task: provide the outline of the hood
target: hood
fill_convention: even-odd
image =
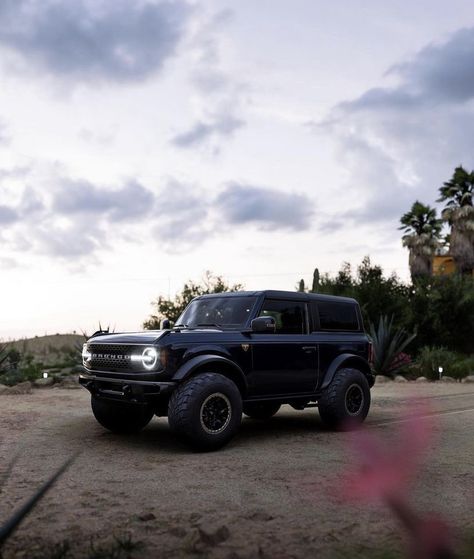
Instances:
[[[95,344],[152,344],[168,333],[168,330],[150,330],[152,331],[120,333],[114,333],[94,336],[88,340],[88,343]]]

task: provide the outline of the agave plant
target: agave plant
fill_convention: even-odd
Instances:
[[[440,189],[440,197],[437,202],[447,202],[442,214],[443,219],[451,225],[450,246],[450,251],[454,259],[458,270],[462,273],[471,273],[474,269],[474,209],[473,205],[474,187],[474,171],[470,173],[465,170],[461,165],[455,169],[453,176],[450,181],[445,182]]]
[[[375,374],[383,375],[393,377],[396,372],[406,364],[406,359],[399,359],[400,356],[408,345],[416,336],[416,334],[409,334],[403,329],[395,329],[393,326],[393,315],[390,319],[386,316],[381,316],[377,328],[375,328],[374,324],[370,322],[369,329],[370,335],[373,345],[374,354],[373,365],[373,369]]]
[[[410,210],[401,217],[400,221],[402,225],[399,229],[402,229],[405,233],[402,239],[403,245],[410,250],[409,263],[412,279],[423,276],[427,276],[431,275],[432,269],[432,257],[440,244],[439,240],[442,226],[441,220],[437,218],[435,209],[416,201]]]
[[[9,345],[4,344],[0,344],[0,375],[7,373],[10,369],[11,368],[10,357],[11,351],[8,346]]]

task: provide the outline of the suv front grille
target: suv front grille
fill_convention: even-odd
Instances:
[[[89,369],[107,371],[143,371],[144,370],[140,360],[132,360],[132,355],[141,354],[142,346],[132,345],[108,344],[88,344],[87,348],[91,355],[85,366]]]

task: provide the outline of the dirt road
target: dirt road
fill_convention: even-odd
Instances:
[[[82,451],[74,464],[24,523],[5,549],[5,557],[22,556],[21,550],[46,542],[68,539],[75,542],[77,555],[84,553],[91,535],[106,540],[115,535],[129,533],[144,545],[138,557],[186,557],[198,554],[210,558],[267,557],[345,557],[349,547],[352,557],[365,557],[371,548],[398,548],[400,544],[396,522],[384,508],[376,505],[349,505],[327,488],[337,485],[340,473],[351,467],[351,457],[347,450],[348,434],[328,432],[321,427],[316,410],[295,411],[286,405],[270,422],[262,423],[244,418],[240,433],[229,446],[216,453],[194,454],[177,442],[169,430],[166,419],[154,419],[140,436],[122,437],[107,432],[96,423],[90,411],[88,393],[84,390],[42,389],[25,396],[0,396],[0,468],[4,468],[11,457],[19,451],[18,461],[2,493],[0,518],[4,518],[71,454]],[[373,388],[373,404],[367,425],[387,436],[407,411],[407,399],[414,394],[428,402],[435,417],[438,440],[414,492],[413,499],[420,510],[435,510],[445,514],[453,524],[465,530],[474,530],[474,386],[467,384],[390,384]]]

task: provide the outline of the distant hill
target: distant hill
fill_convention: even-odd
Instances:
[[[56,334],[54,335],[40,336],[22,339],[11,342],[7,345],[16,349],[21,353],[30,353],[37,357],[45,357],[77,350],[85,341],[84,336],[73,334]]]

